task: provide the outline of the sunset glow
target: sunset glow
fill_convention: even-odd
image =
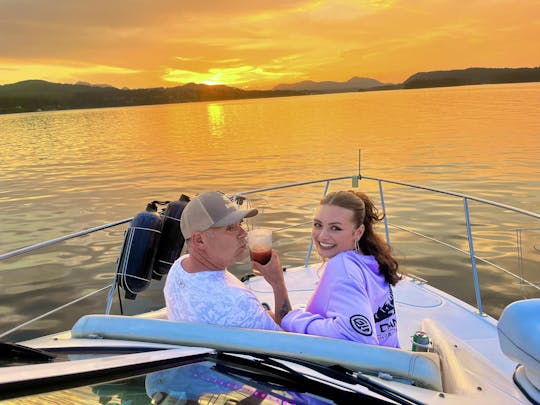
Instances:
[[[322,81],[326,80],[345,81],[355,76],[374,78],[385,83],[400,83],[418,71],[461,69],[471,67],[534,67],[540,65],[538,42],[540,33],[540,3],[536,0],[474,0],[468,1],[436,0],[279,0],[270,2],[222,1],[191,2],[157,1],[150,6],[141,0],[80,2],[43,0],[1,0],[0,33],[2,40],[0,56],[0,85],[34,78],[63,83],[85,82],[133,88],[168,87],[189,83],[221,84],[248,89],[269,89],[278,84],[307,80]]]

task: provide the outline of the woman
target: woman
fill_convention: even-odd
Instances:
[[[378,235],[374,232],[373,226],[384,218],[371,201],[364,193],[350,190],[334,192],[323,198],[315,212],[312,233],[313,241],[320,256],[326,261],[324,272],[316,289],[305,310],[291,310],[285,306],[276,310],[287,310],[281,321],[282,328],[288,331],[350,340],[364,343],[394,347],[399,347],[396,318],[392,288],[401,278],[397,272],[399,263],[392,257],[390,246]],[[283,288],[284,283],[281,269],[273,268],[273,260],[265,266],[253,266],[262,273],[273,288]]]

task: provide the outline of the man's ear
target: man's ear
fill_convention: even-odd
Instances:
[[[199,247],[205,245],[205,242],[203,234],[200,232],[193,232],[191,236],[191,244]]]

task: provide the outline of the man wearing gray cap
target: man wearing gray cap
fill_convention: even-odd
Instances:
[[[172,320],[261,329],[280,330],[271,313],[267,312],[252,292],[239,280],[227,270],[228,266],[246,257],[247,245],[247,232],[242,226],[242,219],[257,215],[257,209],[239,210],[234,203],[221,192],[204,192],[191,200],[183,210],[180,223],[183,236],[186,240],[189,253],[178,258],[169,271],[164,290],[168,319]],[[277,303],[284,299],[286,292],[274,293]],[[274,252],[271,262],[280,260]]]

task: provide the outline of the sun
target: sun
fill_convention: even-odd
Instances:
[[[206,81],[202,81],[201,83],[207,85],[213,86],[214,85],[222,85],[223,83],[217,81],[211,80],[204,80]]]

